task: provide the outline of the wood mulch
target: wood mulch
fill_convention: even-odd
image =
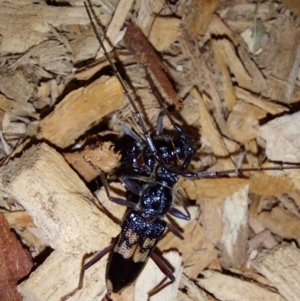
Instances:
[[[86,257],[106,247],[118,234],[126,208],[109,202],[103,187],[92,191],[86,187],[99,173],[86,161],[91,161],[107,175],[111,194],[125,197],[124,187],[110,176],[122,157],[120,151],[125,140],[120,122],[140,132],[132,108],[99,45],[82,1],[69,0],[57,1],[32,0],[14,1],[0,0],[0,189],[0,265],[1,269],[0,300],[57,301],[77,287],[82,264]],[[201,142],[201,147],[191,162],[191,170],[217,171],[242,168],[293,166],[300,163],[300,71],[300,11],[298,0],[267,1],[225,0],[154,0],[91,0],[93,16],[102,38],[106,34],[105,45],[122,76],[150,131],[155,129],[160,108],[145,76],[145,65],[173,117],[190,134]],[[158,242],[158,248],[174,272],[177,281],[149,298],[153,300],[180,301],[195,300],[278,300],[298,301],[300,294],[300,168],[295,170],[245,172],[220,178],[181,181],[179,190],[185,197],[192,218],[188,223],[174,218],[171,222],[182,230],[183,242],[169,232]],[[107,256],[85,272],[83,287],[68,300],[107,300],[105,278]],[[151,259],[136,283],[119,294],[112,295],[112,300],[148,300],[148,293],[164,280],[164,276]],[[170,122],[164,117],[164,128],[173,131]]]

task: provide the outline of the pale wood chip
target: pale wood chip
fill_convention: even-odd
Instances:
[[[201,272],[204,278],[196,280],[198,284],[207,291],[215,296],[218,300],[227,301],[225,300],[238,301],[262,301],[260,300],[269,301],[284,301],[285,299],[278,294],[270,291],[257,285],[253,283],[241,280],[237,278],[221,274],[217,272],[211,271]]]
[[[271,283],[281,294],[286,300],[293,301],[299,301],[300,291],[299,283],[300,281],[300,250],[296,246],[292,244],[285,243],[280,245],[269,251],[265,251],[252,261],[253,266],[257,269],[259,273],[263,274]]]
[[[300,113],[296,113],[294,114],[280,117],[275,119],[260,127],[259,134],[262,138],[266,140],[266,154],[269,159],[275,161],[291,162],[294,163],[300,162],[300,154],[299,150],[300,146],[299,130],[300,124]]]
[[[115,11],[112,19],[107,29],[106,33],[106,37],[110,42],[111,40],[111,44],[104,41],[105,47],[108,52],[110,52],[113,46],[115,46],[123,37],[125,33],[126,32],[120,33],[120,31],[123,26],[126,19],[127,15],[131,8],[134,1],[132,0],[120,0],[117,7]],[[103,56],[103,50],[99,49],[96,59]]]
[[[248,197],[249,185],[245,185],[245,186],[238,190],[230,196],[225,198],[224,203],[222,218],[223,222],[223,230],[222,235],[219,246],[222,255],[221,257],[221,261],[224,267],[240,267],[246,260],[247,251],[248,247],[248,232],[247,234],[248,228],[247,226],[248,222]]]
[[[150,291],[163,281],[166,277],[156,265],[152,260],[150,260],[136,282],[134,294],[134,301],[145,301],[149,300],[148,292]],[[176,297],[181,276],[182,272],[182,259],[178,252],[174,251],[170,251],[162,256],[171,264],[174,269],[173,275],[175,276],[175,281],[156,294],[150,297],[150,301],[161,301],[159,300],[171,301],[176,300]],[[164,283],[168,282],[168,278]]]
[[[61,300],[61,298],[70,293],[78,286],[80,273],[83,261],[83,254],[76,256],[68,256],[57,251],[53,251],[43,264],[35,272],[31,274],[31,277],[18,286],[18,290],[21,292],[24,301],[39,301],[43,300],[56,301]],[[84,274],[83,288],[70,298],[67,300],[76,301],[97,300],[102,294],[102,299],[106,293],[105,276],[105,269],[107,262],[107,255],[86,271]]]
[[[52,247],[64,253],[78,253],[95,251],[108,245],[111,237],[117,234],[118,228],[106,215],[100,212],[93,202],[97,202],[87,188],[62,157],[56,151],[45,144],[41,144],[33,147],[24,153],[22,157],[9,162],[8,165],[1,168],[1,186],[4,191],[15,198],[26,210],[31,216],[36,226],[42,231],[43,235]]]
[[[156,50],[161,51],[163,51],[169,48],[171,44],[177,40],[177,39],[181,34],[182,33],[181,22],[179,19],[173,18],[165,18],[159,17],[157,18],[156,18],[152,28],[151,31],[150,35],[149,40]]]
[[[51,27],[57,27],[75,24],[88,25],[90,21],[83,5],[76,7],[69,7],[67,6],[59,7],[44,5],[37,6],[36,4],[30,3],[23,5],[21,11],[19,2],[2,2],[0,21],[0,29],[3,39],[1,46],[1,51],[3,54],[8,53],[24,53],[33,46],[39,44],[47,39],[47,33],[51,31]],[[93,10],[96,16],[101,16],[101,21],[105,26],[111,17],[103,7],[98,8],[94,6]]]

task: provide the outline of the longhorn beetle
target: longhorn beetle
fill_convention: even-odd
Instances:
[[[123,220],[121,232],[114,243],[99,252],[83,267],[83,271],[89,268],[106,254],[112,252],[106,270],[106,280],[108,291],[118,292],[135,281],[147,262],[150,256],[172,283],[175,279],[168,267],[153,251],[167,226],[178,238],[183,239],[180,233],[170,224],[163,220],[164,216],[168,213],[180,219],[189,220],[190,215],[185,205],[177,192],[177,187],[180,177],[192,179],[223,177],[232,174],[238,174],[249,171],[274,170],[284,169],[279,167],[233,169],[229,170],[208,172],[187,170],[193,156],[200,146],[195,139],[186,133],[180,125],[175,122],[165,106],[153,82],[146,69],[145,71],[152,90],[157,99],[163,114],[159,116],[156,132],[154,135],[149,135],[147,128],[143,119],[121,76],[106,50],[104,45],[98,33],[87,4],[84,2],[87,13],[94,31],[103,51],[113,70],[123,88],[124,92],[132,107],[142,132],[143,138],[125,125],[121,125],[125,133],[133,138],[134,142],[123,157],[119,167],[115,171],[135,201],[117,198],[110,196],[106,181],[101,171],[94,166],[100,175],[107,194],[110,200],[120,205],[128,207],[129,211]],[[165,114],[175,130],[175,135],[167,135],[163,133],[162,119]],[[175,199],[181,204],[185,212],[184,214],[173,206]],[[299,166],[289,166],[285,169],[299,169]],[[64,300],[75,293],[79,287],[63,299]]]

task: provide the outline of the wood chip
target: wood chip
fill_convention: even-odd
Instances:
[[[227,127],[230,134],[233,139],[243,144],[245,144],[258,137],[259,129],[259,120],[264,118],[267,114],[266,111],[256,106],[239,101],[234,107],[227,120]]]
[[[281,294],[285,299],[291,301],[295,301],[299,300],[300,290],[299,286],[300,278],[300,252],[298,248],[292,244],[285,243],[280,245],[269,251],[264,252],[258,257],[252,261],[253,266],[262,274],[269,279],[271,283]]]
[[[220,242],[220,250],[222,254],[222,263],[224,267],[232,267],[236,268],[240,267],[246,260],[247,251],[248,247],[248,232],[247,234],[248,228],[247,229],[248,219],[248,192],[250,186],[246,185],[232,195],[228,197],[224,200],[223,215],[223,231],[222,236]]]
[[[1,44],[1,53],[24,53],[34,45],[38,44],[45,40],[47,32],[51,31],[51,26],[57,27],[62,26],[67,26],[73,24],[79,24],[86,25],[90,23],[89,19],[83,6],[72,7],[62,6],[64,7],[59,7],[44,5],[38,7],[32,3],[27,3],[23,5],[21,10],[18,2],[3,2],[0,17],[0,31],[2,34],[3,40]],[[109,17],[107,14],[102,14],[101,21],[105,24],[107,24]],[[96,15],[100,15],[103,9],[94,7],[93,10]]]
[[[42,231],[43,235],[51,247],[63,253],[69,253],[76,254],[84,252],[87,253],[96,251],[107,246],[112,236],[116,235],[118,231],[118,227],[92,203],[97,202],[83,183],[61,156],[56,151],[45,144],[41,144],[26,151],[21,158],[11,161],[8,165],[1,168],[0,173],[1,183],[3,191],[11,195],[23,206],[33,219],[36,226]]]
[[[134,300],[146,301],[149,300],[148,292],[164,281],[166,277],[160,270],[152,260],[150,260],[136,282],[134,294]],[[176,280],[170,285],[156,294],[150,297],[150,301],[161,301],[159,300],[172,301],[176,299],[179,283],[181,276],[183,268],[182,267],[182,258],[176,251],[171,251],[165,254],[164,254],[163,258],[172,264],[174,271],[173,275],[174,275]]]
[[[241,88],[237,87],[236,86],[235,91],[237,98],[241,99],[260,108],[273,115],[276,115],[287,111],[289,110],[285,107],[281,105],[269,102],[265,99],[262,99],[260,96],[259,98],[253,95],[249,92]]]
[[[284,301],[285,299],[278,294],[275,293],[261,287],[253,283],[241,280],[237,278],[229,276],[213,271],[207,271],[202,272],[203,278],[197,281],[198,285],[203,288],[207,291],[215,296],[218,300],[245,301]]]
[[[8,72],[1,72],[0,75],[0,91],[7,97],[14,100],[23,101],[28,101],[31,96],[32,98],[33,90],[33,85],[28,82],[22,71],[12,71]]]
[[[70,93],[60,102],[52,113],[42,120],[40,126],[41,130],[38,136],[39,139],[44,139],[61,148],[65,148],[71,145],[83,134],[102,119],[103,117],[122,106],[123,92],[119,81],[114,77],[110,78],[106,77],[102,77],[85,88],[81,88]]]
[[[16,211],[14,212],[8,212],[4,214],[11,228],[15,228],[20,227],[18,228],[32,227],[36,227],[36,226],[33,221],[29,214],[25,211]]]
[[[266,211],[260,213],[258,218],[261,223],[268,229],[273,233],[282,237],[289,239],[299,239],[300,237],[299,229],[300,225],[300,221],[298,217],[281,207],[274,207],[270,212]]]
[[[259,133],[262,138],[266,140],[266,154],[269,159],[275,161],[280,161],[287,162],[296,163],[300,162],[300,154],[299,150],[300,146],[299,131],[298,131],[300,124],[300,113],[296,113],[291,115],[279,117],[260,127]],[[284,148],[281,147],[284,145]]]
[[[206,104],[209,100],[208,100],[206,95],[203,95],[203,99],[196,89],[191,90],[191,96],[195,98],[198,102],[199,106],[200,118],[200,122],[204,135],[206,136],[210,143],[214,153],[219,158],[218,160],[220,164],[220,169],[230,169],[234,168],[232,161],[228,159],[229,155],[224,142],[218,131],[215,123],[208,111]]]
[[[188,7],[187,15],[184,21],[185,21],[185,26],[190,36],[194,37],[195,38],[202,36],[205,32],[213,14],[219,3],[219,0],[210,1],[198,0],[193,0]]]
[[[120,153],[114,153],[114,146],[111,142],[107,142],[101,143],[97,143],[92,145],[88,145],[83,151],[68,153],[63,154],[65,158],[68,162],[85,180],[85,181],[89,182],[99,175],[98,172],[86,161],[90,161],[102,171],[105,173],[111,172],[119,164],[121,157]]]
[[[24,301],[38,301],[45,300],[54,301],[61,300],[61,298],[70,293],[78,286],[80,273],[82,266],[82,254],[79,256],[72,256],[63,254],[57,251],[53,251],[43,264],[35,272],[31,274],[31,277],[18,286],[18,290],[21,292]],[[106,292],[105,277],[105,271],[108,255],[104,258],[103,258],[84,273],[84,279],[83,288],[68,300],[77,301],[96,300],[100,295],[104,296]]]
[[[181,23],[181,21],[175,18],[165,18],[157,17],[152,27],[150,35],[149,40],[153,46],[154,46],[157,51],[163,51],[168,49],[172,43],[174,43],[181,34],[182,32],[182,28],[180,27]]]

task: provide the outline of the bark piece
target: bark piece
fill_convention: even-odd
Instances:
[[[149,69],[156,79],[163,90],[166,94],[173,102],[177,107],[181,106],[180,102],[181,102],[180,98],[172,86],[170,82],[168,77],[172,78],[172,76],[163,62],[159,57],[152,46],[144,35],[140,28],[133,24],[134,23],[129,23],[127,27],[127,31],[124,37],[124,41],[126,46],[129,50],[135,57],[137,62],[145,65]]]
[[[1,269],[0,278],[0,300],[5,301],[21,301],[22,299],[21,295],[16,291],[18,281],[29,273],[33,265],[31,258],[28,251],[23,249],[22,245],[17,239],[15,235],[10,231],[9,225],[4,215],[0,213],[0,271]]]

